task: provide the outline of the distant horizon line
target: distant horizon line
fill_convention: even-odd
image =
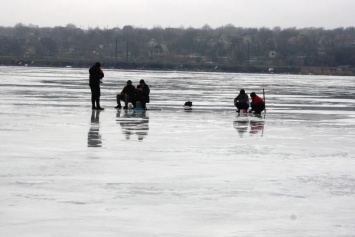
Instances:
[[[276,26],[271,27],[263,26],[258,27],[246,26],[237,26],[231,23],[225,24],[217,27],[213,27],[207,23],[200,27],[188,26],[180,25],[182,26],[170,26],[155,25],[151,27],[147,27],[140,25],[141,26],[133,25],[128,24],[121,27],[117,25],[113,27],[105,26],[89,26],[83,27],[80,25],[72,23],[68,23],[64,25],[46,26],[42,26],[31,23],[26,24],[19,22],[12,26],[0,25],[0,27],[9,28],[14,28],[20,26],[26,27],[43,28],[51,28],[64,27],[64,28],[68,27],[80,29],[84,30],[99,29],[107,30],[118,29],[122,29],[125,27],[132,27],[135,29],[154,29],[158,28],[165,29],[188,29],[190,28],[195,29],[199,29],[208,28],[213,30],[215,29],[231,27],[237,28],[254,29],[282,29],[320,29],[331,30],[338,29],[343,28],[341,29],[355,28],[355,26],[340,26],[332,28],[327,28],[323,26],[310,26],[304,27],[290,26],[286,27]]]

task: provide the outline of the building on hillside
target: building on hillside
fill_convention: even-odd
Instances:
[[[168,47],[164,44],[156,42],[155,38],[148,42],[149,52],[149,59],[153,59],[158,56],[160,57],[162,56],[166,56],[169,52],[169,51]]]

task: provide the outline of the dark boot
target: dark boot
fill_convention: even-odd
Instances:
[[[117,94],[116,96],[117,106],[113,108],[120,109],[122,108],[120,101],[120,94]]]
[[[100,101],[98,100],[96,100],[96,105],[97,105],[96,109],[99,110],[103,110],[105,109],[100,106]]]

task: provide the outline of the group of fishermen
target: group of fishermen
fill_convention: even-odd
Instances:
[[[239,94],[238,95],[234,100],[234,104],[237,108],[239,110],[235,111],[239,113],[242,112],[247,112],[247,111],[249,108],[249,98],[244,89],[241,89]],[[260,114],[265,108],[265,101],[254,92],[253,91],[250,95],[251,100],[250,105],[251,109],[249,110],[249,114],[250,113],[254,112],[256,114]]]
[[[128,80],[126,85],[120,93],[116,95],[117,103],[116,109],[121,109],[122,107],[120,101],[124,101],[124,105],[123,109],[128,109],[128,103],[132,103],[133,107],[136,108],[147,109],[145,104],[149,103],[150,99],[149,100],[150,89],[143,79],[142,79],[136,87],[132,85],[132,81]],[[101,64],[97,61],[89,70],[89,83],[91,90],[92,95],[91,98],[92,105],[92,109],[101,110],[105,110],[100,105],[100,98],[101,94],[100,89],[100,85],[104,76],[104,74],[101,68]]]
[[[122,109],[120,101],[124,101],[125,105],[124,105],[123,109],[127,109],[128,107],[128,103],[131,102],[134,108],[138,108],[147,109],[146,107],[146,103],[149,103],[149,99],[150,89],[143,79],[142,79],[137,86],[138,87],[134,87],[131,80],[128,80],[126,85],[123,89],[119,95],[118,93],[116,97],[117,101],[117,104],[116,109]]]
[[[117,104],[116,109],[121,109],[122,107],[120,101],[124,101],[125,105],[124,105],[123,109],[128,109],[128,103],[132,103],[134,108],[139,108],[146,109],[146,103],[149,103],[149,99],[150,89],[143,79],[142,79],[136,87],[132,85],[132,81],[128,80],[126,85],[121,92],[116,96]],[[92,103],[92,109],[101,110],[105,109],[100,106],[100,85],[101,81],[104,76],[100,63],[96,62],[89,70],[89,84],[91,89],[92,95],[91,99]],[[250,93],[251,100],[249,113],[260,114],[265,108],[265,101],[254,92]],[[234,104],[237,108],[238,113],[242,112],[246,112],[249,108],[249,98],[244,89],[241,89],[239,94],[234,100]]]

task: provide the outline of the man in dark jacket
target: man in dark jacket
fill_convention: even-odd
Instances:
[[[91,90],[92,95],[91,97],[92,105],[92,109],[103,110],[103,109],[100,105],[100,94],[101,96],[100,90],[100,86],[101,80],[104,76],[104,74],[100,67],[101,67],[101,63],[97,62],[89,69],[89,75],[90,73],[89,79],[89,83]],[[95,103],[96,101],[96,105],[95,107]]]
[[[234,105],[238,108],[237,112],[240,113],[240,110],[245,110],[245,113],[248,110],[249,106],[249,99],[247,94],[246,94],[244,89],[242,89],[241,88],[240,93],[234,100]]]
[[[121,107],[120,100],[124,101],[125,103],[124,109],[127,109],[128,107],[128,103],[131,102],[134,106],[135,104],[136,88],[132,85],[132,81],[130,80],[128,80],[126,85],[123,89],[119,95],[118,93],[116,97],[117,101],[117,106],[114,108],[120,109]]]
[[[150,102],[150,98],[149,96],[150,92],[150,88],[149,87],[142,78],[140,81],[140,92],[136,94],[140,96],[137,96],[137,101],[139,101],[142,108],[143,109],[147,109],[145,104]]]

